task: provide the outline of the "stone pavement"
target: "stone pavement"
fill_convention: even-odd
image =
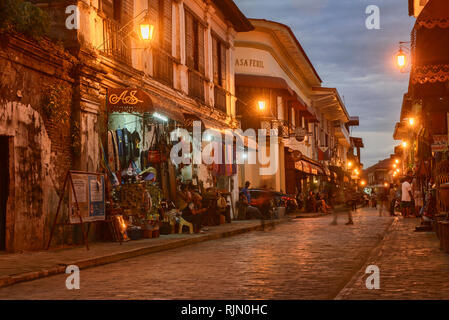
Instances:
[[[439,240],[434,232],[414,232],[414,227],[420,224],[419,219],[415,218],[408,219],[398,218],[387,233],[382,243],[373,253],[353,279],[338,295],[337,299],[386,299],[390,300],[397,299],[449,299],[449,254],[439,249]],[[377,265],[380,270],[380,290],[367,290],[365,282],[368,275],[365,275],[365,270],[368,265]]]
[[[333,299],[345,286],[365,263],[372,251],[380,242],[393,220],[391,217],[379,217],[373,209],[363,209],[354,215],[354,225],[345,226],[346,218],[343,213],[339,218],[339,224],[331,227],[332,215],[313,219],[295,219],[279,225],[272,230],[247,233],[223,239],[214,240],[137,257],[102,266],[80,270],[80,290],[67,290],[64,284],[68,275],[62,274],[0,288],[0,299]]]
[[[158,238],[137,240],[125,242],[121,244],[114,242],[105,242],[89,243],[90,250],[86,250],[84,246],[73,248],[43,250],[43,251],[12,254],[4,253],[0,253],[0,287],[6,286],[20,282],[32,280],[56,274],[64,273],[67,265],[78,265],[80,269],[109,263],[146,254],[175,248],[196,243],[235,235],[259,229],[261,224],[260,220],[246,220],[244,221],[234,221],[230,224],[212,227],[206,227],[210,230],[203,234],[182,234],[162,235]],[[268,226],[280,223],[281,220],[266,222]],[[282,220],[285,222],[288,218]]]

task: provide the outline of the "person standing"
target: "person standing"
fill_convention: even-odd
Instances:
[[[389,191],[389,195],[388,199],[390,206],[389,210],[390,212],[390,216],[394,216],[395,214],[396,195],[395,185],[391,183],[390,186]]]
[[[382,188],[379,193],[378,198],[378,206],[379,216],[381,217],[383,216],[383,212],[385,209],[385,211],[387,210],[388,196],[389,195],[388,192],[387,188]]]
[[[410,176],[407,176],[402,184],[402,188],[401,186],[402,191],[401,202],[402,216],[405,218],[409,217],[411,212],[411,205],[413,196],[412,192],[411,183],[412,180]]]
[[[356,211],[357,201],[357,197],[356,193],[354,189],[350,189],[345,192],[345,202],[349,208],[348,211],[348,223],[347,221],[346,225],[353,225],[354,223],[353,224],[352,210]]]
[[[248,205],[251,205],[251,197],[249,191],[250,183],[251,185],[250,181],[246,181],[245,184],[244,188],[242,188],[241,192],[244,194],[248,203]]]

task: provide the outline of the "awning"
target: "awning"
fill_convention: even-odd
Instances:
[[[312,163],[306,160],[295,161],[295,169],[296,169],[305,173],[313,175],[323,175],[324,173],[323,168],[319,165]]]
[[[259,88],[282,89],[287,90],[289,94],[293,96],[296,93],[292,90],[284,79],[278,77],[264,76],[258,75],[236,74],[235,77],[235,85],[238,86],[250,87]]]
[[[418,26],[423,27],[430,29],[437,27],[444,28],[449,28],[449,2],[446,0],[430,0],[426,5],[420,14],[417,18],[416,23]]]
[[[414,61],[411,76],[411,83],[423,85],[429,83],[433,84],[449,81],[449,53],[446,46],[449,42],[449,2],[446,0],[430,0],[417,18],[412,35],[412,48],[414,48]]]

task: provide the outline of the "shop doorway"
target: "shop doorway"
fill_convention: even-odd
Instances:
[[[0,136],[0,249],[1,251],[5,250],[6,246],[6,227],[7,201],[9,193],[9,137],[5,136]]]

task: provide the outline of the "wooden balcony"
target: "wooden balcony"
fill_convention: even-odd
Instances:
[[[168,86],[173,87],[173,57],[170,55],[160,50],[154,49],[153,52],[153,65],[154,67],[153,78],[162,83]]]
[[[284,120],[262,120],[261,123],[261,129],[266,129],[267,131],[267,135],[270,135],[270,129],[276,130],[275,131],[279,137],[285,138],[289,138],[293,130],[295,129]]]
[[[112,20],[108,19],[103,19],[103,47],[101,50],[104,54],[127,64],[131,63],[131,55],[130,40],[126,37],[127,31],[126,33],[127,27],[125,30],[121,30],[121,26],[116,22]]]
[[[203,104],[205,101],[204,78],[199,72],[189,69],[188,76],[189,96],[195,99],[196,99],[200,100]]]
[[[225,113],[227,113],[227,105],[226,100],[227,102],[227,91],[222,88],[216,85],[214,87],[214,94],[215,108]]]

